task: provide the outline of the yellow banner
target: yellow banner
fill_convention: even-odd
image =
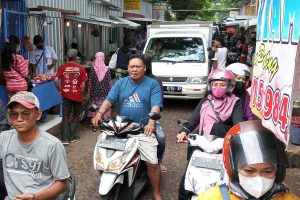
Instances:
[[[124,10],[140,10],[141,6],[141,0],[124,0]]]

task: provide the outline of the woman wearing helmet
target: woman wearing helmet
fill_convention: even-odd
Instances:
[[[251,110],[250,105],[250,96],[247,90],[249,86],[251,75],[249,68],[246,64],[238,63],[234,63],[229,65],[226,67],[226,70],[231,71],[235,76],[236,84],[235,82],[235,87],[233,93],[235,95],[240,98],[243,106],[244,116],[244,120],[252,120],[254,119],[254,115]]]
[[[285,172],[287,160],[285,150],[285,145],[269,130],[263,127],[261,121],[256,120],[239,123],[229,130],[225,138],[223,148],[223,158],[226,170],[230,179],[228,191],[227,186],[215,186],[202,193],[198,196],[198,200],[221,200],[227,198],[233,200],[255,199],[264,200],[295,200],[300,198],[289,192],[287,187],[283,183],[285,176]]]
[[[186,127],[186,129],[182,129],[178,135],[177,133],[177,142],[182,142],[186,139],[187,135],[195,129],[199,124],[199,134],[214,135],[220,137],[224,137],[227,131],[235,124],[239,122],[243,121],[243,114],[241,100],[234,95],[232,95],[234,88],[235,83],[235,79],[234,75],[230,72],[224,69],[216,69],[209,75],[208,80],[208,95],[201,100],[189,120],[189,123]]]

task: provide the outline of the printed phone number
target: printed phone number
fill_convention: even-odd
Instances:
[[[280,125],[280,131],[285,134],[287,130],[288,120],[290,113],[290,97],[288,94],[284,93],[282,94],[279,89],[274,90],[269,84],[265,90],[264,86],[264,82],[263,80],[259,80],[255,78],[253,81],[252,89],[253,93],[252,106],[257,108],[257,110],[261,111],[262,109],[262,115],[265,120],[270,120],[271,118],[274,125],[275,126]]]

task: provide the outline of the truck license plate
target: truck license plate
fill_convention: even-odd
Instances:
[[[163,89],[164,87],[164,91],[169,92],[181,92],[182,91],[182,87],[180,86],[164,86]]]

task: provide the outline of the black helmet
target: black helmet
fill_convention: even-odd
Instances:
[[[36,45],[41,42],[43,42],[43,37],[40,35],[35,35],[33,39],[33,44]]]
[[[223,151],[223,158],[225,167],[229,177],[230,177],[231,181],[238,181],[238,170],[242,167],[247,165],[267,162],[275,165],[277,169],[275,182],[280,182],[284,181],[286,168],[287,160],[285,149],[285,144],[276,137],[274,133],[262,126],[262,122],[259,120],[254,120],[252,121],[240,122],[229,130],[224,140]]]

